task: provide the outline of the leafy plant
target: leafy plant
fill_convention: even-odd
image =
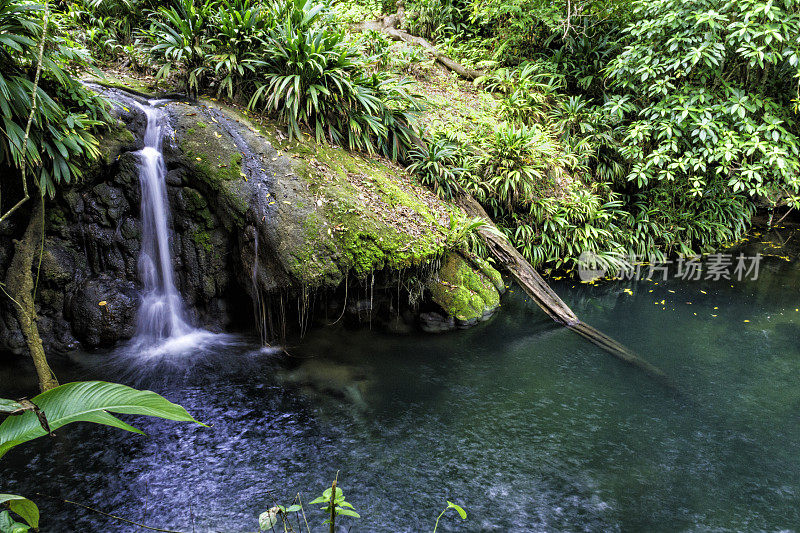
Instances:
[[[735,2],[657,0],[635,2],[634,19],[627,30],[632,41],[608,66],[607,72],[616,89],[631,97],[632,108],[626,116],[628,120],[619,133],[623,147],[621,152],[629,163],[628,180],[643,188],[662,182],[681,182],[690,196],[700,197],[721,186],[752,196],[772,197],[784,192],[796,195],[800,186],[800,150],[798,122],[789,102],[800,78],[800,46],[796,37],[800,32],[800,9],[796,2],[750,0]]]
[[[32,66],[37,64],[38,42],[42,37],[43,29],[40,6],[19,0],[0,0],[0,168],[4,168],[13,175],[21,166],[24,159],[43,194],[54,195],[58,183],[68,183],[81,176],[84,163],[99,156],[98,144],[93,132],[109,118],[105,100],[92,93],[69,75],[65,69],[69,66],[87,67],[90,59],[85,52],[70,47],[62,35],[51,27],[43,55],[41,79],[36,91],[36,106],[26,150],[22,153],[26,128],[31,111],[34,83]]]
[[[449,216],[449,222],[448,229],[446,233],[445,246],[449,249],[461,250],[478,256],[482,258],[487,256],[487,252],[484,241],[479,234],[480,231],[489,231],[493,233],[498,233],[483,217],[464,218],[452,215]]]
[[[547,131],[537,126],[530,127],[524,125],[517,127],[507,123],[502,123],[494,128],[493,134],[484,141],[475,168],[475,173],[483,190],[481,196],[496,210],[504,209],[510,212],[516,206],[527,205],[547,187],[552,186],[566,171],[565,165],[575,166],[577,162],[574,158],[560,151],[558,145]]]
[[[278,16],[280,22],[268,40],[258,68],[262,80],[250,99],[249,108],[262,108],[277,115],[279,119],[288,124],[290,138],[299,136],[304,127],[311,128],[318,143],[326,138],[331,142],[353,149],[371,152],[379,151],[391,158],[402,158],[416,133],[415,118],[420,108],[419,102],[409,90],[410,84],[407,80],[394,80],[383,74],[366,74],[366,65],[357,45],[346,41],[344,33],[323,18],[324,4],[314,4],[307,0],[295,0]]]
[[[355,510],[352,504],[346,501],[342,489],[337,486],[337,481],[333,480],[332,487],[325,490],[322,495],[308,503],[311,505],[318,504],[326,504],[320,509],[330,517],[323,522],[323,524],[329,524],[330,532],[333,533],[335,529],[335,522],[337,517],[341,516],[345,516],[353,518],[360,518],[360,516]]]
[[[40,513],[38,507],[30,500],[21,496],[8,494],[0,494],[0,509],[6,506],[8,510],[4,510],[0,511],[0,530],[4,533],[25,533],[32,528],[38,530]],[[17,522],[13,517],[12,512],[25,522],[23,523]]]
[[[45,429],[34,411],[25,411],[18,415],[9,417],[0,424],[0,458],[14,447],[47,434],[67,424],[75,422],[91,422],[111,426],[128,431],[142,434],[141,431],[115,417],[111,413],[142,415],[153,416],[170,420],[194,422],[200,424],[180,406],[151,391],[140,391],[123,385],[98,381],[67,383],[40,394],[31,400],[46,417],[49,430]]]
[[[210,50],[210,45],[206,38],[206,33],[218,0],[172,0],[172,5],[159,7],[151,28],[147,33],[154,43],[151,49],[151,53],[162,58],[162,66],[157,74],[157,78],[167,78],[171,73],[175,65],[182,65],[184,74],[184,81],[187,91],[197,93],[202,78],[206,71],[204,61]]]
[[[451,35],[459,35],[463,37],[471,31],[471,27],[468,21],[469,10],[467,4],[456,0],[418,0],[408,5],[408,14],[406,22],[410,33],[428,39],[440,40]]]
[[[213,17],[213,37],[209,40],[213,46],[213,52],[208,59],[218,81],[217,96],[226,93],[229,98],[249,89],[257,69],[260,64],[259,53],[263,48],[268,37],[268,31],[272,29],[275,23],[272,12],[253,0],[223,0],[217,7]]]
[[[196,420],[181,406],[170,402],[152,391],[141,391],[119,384],[94,381],[68,383],[42,393],[32,399],[18,402],[0,398],[0,414],[8,417],[0,425],[0,459],[14,447],[39,437],[47,435],[67,424],[77,422],[89,422],[106,425],[141,434],[141,431],[110,414],[144,415],[178,421],[189,421],[204,425]],[[0,530],[4,533],[23,533],[39,527],[39,510],[35,503],[24,497],[10,494],[0,494],[0,510],[4,506],[9,509],[0,511]],[[11,513],[21,518],[25,523],[16,522]]]
[[[421,183],[432,188],[437,195],[446,199],[452,199],[460,190],[459,179],[465,169],[456,166],[458,154],[456,146],[445,139],[438,139],[414,149],[408,154],[410,163],[406,170],[417,175]]]

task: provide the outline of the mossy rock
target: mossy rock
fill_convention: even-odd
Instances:
[[[499,279],[502,286],[502,279],[497,271],[484,262],[479,268],[474,267],[473,260],[466,260],[460,253],[450,252],[445,255],[441,268],[435,276],[428,282],[427,287],[430,290],[432,301],[439,305],[446,313],[454,318],[460,326],[470,326],[480,321],[487,320],[495,311],[500,303],[500,293],[495,282]]]
[[[174,102],[167,105],[175,136],[164,147],[168,164],[185,166],[188,180],[184,189],[186,202],[199,211],[207,209],[239,240],[240,283],[245,289],[274,293],[281,290],[334,289],[347,279],[363,279],[380,270],[422,272],[446,257],[438,281],[429,286],[436,301],[463,326],[485,318],[499,305],[500,274],[483,262],[468,263],[459,254],[447,254],[447,233],[451,216],[465,216],[461,210],[443,201],[393,163],[379,157],[353,153],[325,143],[318,144],[310,137],[288,140],[279,124],[263,118],[256,122],[237,109],[206,101],[196,104]],[[205,249],[208,243],[201,231],[193,236],[198,247]],[[458,290],[449,291],[449,283]]]

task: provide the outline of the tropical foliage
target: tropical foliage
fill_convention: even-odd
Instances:
[[[167,78],[178,68],[186,88],[196,93],[215,87],[216,95],[244,99],[250,108],[268,113],[287,124],[290,138],[298,137],[303,130],[310,130],[318,142],[326,141],[355,150],[380,153],[393,159],[403,159],[417,136],[417,119],[421,106],[409,81],[371,70],[362,52],[362,44],[348,39],[325,5],[306,0],[294,0],[284,3],[261,3],[250,0],[208,1],[181,0],[173,5],[160,7],[155,13],[155,21],[145,33],[152,44],[150,50],[160,67],[158,77]]]
[[[462,34],[467,43],[485,49],[488,71],[475,84],[498,96],[498,120],[476,128],[451,151],[464,155],[451,166],[467,170],[456,175],[437,170],[449,183],[422,178],[437,190],[466,190],[478,198],[527,258],[538,265],[570,266],[582,250],[593,251],[614,264],[623,257],[705,253],[743,236],[757,205],[796,207],[800,198],[800,154],[798,146],[798,88],[800,83],[798,5],[791,1],[728,0],[588,1],[555,4],[532,0],[475,0],[467,4],[469,30]],[[450,15],[440,8],[441,17],[425,27],[443,27]],[[418,11],[425,15],[436,2],[420,1]],[[449,49],[457,53],[461,48],[451,42]]]
[[[89,422],[106,425],[136,433],[143,433],[129,424],[115,417],[111,413],[152,416],[177,421],[187,421],[199,423],[180,406],[151,391],[141,391],[119,384],[96,381],[92,382],[78,382],[65,384],[40,394],[30,400],[46,418],[46,427],[35,411],[27,410],[15,416],[10,416],[0,424],[0,458],[14,447],[47,434],[67,424],[77,422]]]
[[[26,131],[34,99],[34,78],[32,74],[38,59],[39,44],[44,32],[42,5],[18,0],[0,0],[0,115],[2,119],[0,131],[0,168],[6,169],[3,188],[13,191],[19,179],[14,176],[24,162],[43,194],[55,195],[56,184],[69,182],[81,176],[85,163],[98,155],[98,144],[93,132],[107,117],[104,101],[85,88],[70,75],[66,68],[87,67],[90,58],[85,51],[74,47],[55,19],[49,20],[46,45],[43,51],[41,78],[35,92],[36,109],[31,124],[27,145],[24,151]],[[15,200],[16,195],[6,194],[4,200]]]

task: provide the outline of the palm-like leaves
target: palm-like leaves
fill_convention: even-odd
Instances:
[[[82,86],[63,70],[64,65],[75,63],[87,64],[87,56],[67,46],[58,34],[49,36],[43,59],[42,81],[36,92],[37,107],[26,151],[22,153],[25,126],[31,109],[31,96],[33,89],[29,66],[36,63],[36,44],[42,33],[40,6],[17,0],[0,0],[0,166],[20,168],[23,158],[36,177],[42,193],[54,194],[56,184],[69,181],[81,174],[82,161],[94,159],[98,154],[97,142],[91,131],[108,118],[103,101]]]
[[[407,169],[419,177],[420,182],[432,188],[442,198],[450,199],[460,191],[459,179],[464,169],[457,166],[458,153],[456,146],[443,139],[438,139],[425,146],[417,147],[409,153],[410,164]]]

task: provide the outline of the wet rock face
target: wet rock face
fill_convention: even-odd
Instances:
[[[122,339],[130,338],[135,332],[136,312],[139,295],[137,283],[127,280],[110,278],[102,275],[82,282],[76,292],[70,307],[72,330],[76,337],[80,339],[84,345],[93,347],[102,346],[110,346]]]
[[[488,317],[498,304],[497,272],[487,265],[443,260],[447,228],[454,210],[386,161],[350,154],[339,148],[303,139],[287,143],[274,123],[255,126],[234,110],[208,102],[197,104],[171,102],[164,105],[170,121],[163,148],[167,168],[166,185],[171,210],[170,241],[176,281],[195,325],[221,331],[234,318],[250,315],[253,302],[263,298],[305,295],[332,291],[347,284],[371,279],[374,286],[376,273],[403,273],[400,277],[414,277],[439,307],[420,321],[426,331],[440,331],[471,325]],[[140,285],[137,266],[141,242],[139,160],[147,120],[132,95],[110,91],[119,124],[101,137],[100,158],[87,172],[85,180],[62,193],[46,206],[46,234],[37,300],[40,333],[49,352],[110,346],[134,335]],[[385,314],[388,330],[405,331],[420,324],[416,317],[403,316],[389,302],[381,312],[371,294],[380,286],[370,287],[369,310],[363,300],[346,315],[372,321]],[[22,354],[26,348],[8,302],[0,306],[0,347]],[[0,229],[0,275],[10,262],[11,240],[22,231],[8,224]],[[394,293],[401,282],[394,282],[383,288]],[[429,275],[438,280],[425,285],[421,280]],[[443,263],[440,277],[434,268]]]
[[[141,287],[137,268],[141,239],[139,169],[139,157],[135,152],[142,147],[147,118],[131,103],[125,105],[124,101],[113,109],[121,122],[101,137],[101,157],[86,173],[86,179],[45,206],[46,230],[36,302],[39,328],[46,350],[57,353],[79,348],[108,347],[130,338],[135,333],[137,312]],[[222,329],[226,322],[224,297],[229,290],[229,264],[231,235],[208,207],[209,202],[190,185],[185,166],[175,165],[167,177],[172,219],[173,234],[170,241],[177,279],[196,324],[211,329]],[[8,304],[0,309],[0,347],[16,353],[25,353],[26,348],[15,317]],[[21,230],[10,228],[0,237],[0,268],[3,274],[10,260],[11,241]]]

